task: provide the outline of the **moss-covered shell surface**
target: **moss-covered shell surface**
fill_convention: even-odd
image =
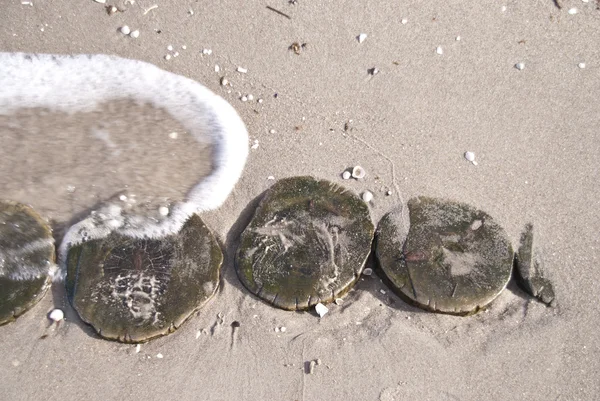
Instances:
[[[410,218],[410,228],[398,227],[402,219],[393,212],[385,216],[380,223],[377,240],[376,253],[381,268],[397,294],[410,303],[430,311],[462,315],[475,313],[496,298],[506,286],[511,276],[513,260],[513,251],[505,232],[489,215],[466,204],[433,198],[419,197],[408,201],[408,210]]]
[[[91,325],[103,337],[124,342],[142,342],[174,331],[196,310],[206,303],[218,288],[219,273],[223,258],[222,252],[215,238],[199,217],[195,214],[186,223],[178,234],[156,239],[136,239],[113,233],[104,239],[88,241],[73,247],[68,252],[67,293],[70,301],[82,319]]]
[[[277,307],[288,310],[305,310],[320,302],[329,302],[342,295],[350,289],[360,275],[370,251],[374,230],[367,205],[355,194],[331,182],[310,177],[295,177],[280,180],[267,191],[250,223],[242,234],[236,260],[237,273],[243,284],[253,293]]]
[[[25,205],[9,201],[0,201],[0,324],[10,322],[36,304],[44,295],[50,284],[50,268],[55,260],[55,249],[51,229],[33,209]]]

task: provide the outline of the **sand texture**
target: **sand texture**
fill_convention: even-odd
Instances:
[[[0,51],[66,54],[110,54],[144,61],[199,82],[232,104],[248,128],[250,153],[241,179],[220,209],[201,215],[225,249],[221,283],[214,297],[174,333],[137,346],[100,339],[67,303],[64,286],[56,283],[40,303],[12,323],[0,327],[0,399],[5,400],[333,400],[597,400],[600,393],[600,236],[600,9],[597,0],[475,1],[329,1],[248,1],[106,0],[121,10],[111,15],[94,0],[68,1],[32,0],[32,5],[4,1],[0,13]],[[526,222],[535,225],[537,249],[543,253],[547,278],[553,281],[557,307],[550,308],[528,296],[512,281],[486,311],[469,317],[433,314],[405,304],[375,274],[362,277],[340,305],[331,304],[322,320],[313,312],[291,312],[273,308],[242,287],[233,265],[239,240],[265,190],[279,178],[308,175],[342,184],[360,194],[371,190],[370,212],[374,225],[397,204],[416,196],[446,198],[469,204],[488,213],[505,230],[515,250]],[[0,117],[0,197],[29,204],[52,223],[56,237],[108,198],[130,192],[151,212],[180,198],[211,169],[211,147],[196,143],[165,111],[138,104],[111,103],[84,115],[68,115],[40,110],[24,110]],[[358,164],[366,169],[365,179],[343,181],[341,173]],[[66,321],[52,326],[45,315],[57,306],[65,311]],[[137,39],[118,32],[124,24],[141,33]],[[477,166],[464,159],[465,151],[474,152]],[[356,37],[363,32],[369,36],[360,44]],[[268,4],[291,18],[265,8]]]

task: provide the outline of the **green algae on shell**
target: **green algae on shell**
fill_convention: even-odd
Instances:
[[[195,311],[204,305],[217,290],[219,282],[219,272],[224,256],[215,238],[198,215],[193,215],[177,234],[169,235],[159,239],[139,239],[113,233],[102,239],[91,240],[72,247],[68,252],[66,285],[68,298],[82,320],[91,325],[102,337],[123,342],[139,343],[174,331]]]
[[[534,238],[533,225],[529,222],[521,236],[519,249],[515,256],[517,276],[519,284],[531,295],[548,306],[555,306],[555,293],[551,281],[546,278],[543,260],[540,253]]]
[[[254,294],[277,307],[288,310],[305,310],[317,304],[330,302],[346,293],[358,279],[370,252],[374,231],[368,207],[357,195],[338,185],[326,180],[318,180],[312,177],[293,177],[280,180],[269,189],[260,203],[254,216],[242,235],[236,258],[236,269],[241,282]]]
[[[382,270],[395,292],[409,303],[430,311],[460,315],[476,313],[496,298],[506,286],[512,274],[513,251],[505,232],[488,214],[463,203],[424,197],[417,197],[408,201],[409,223],[400,217],[401,209],[388,213],[379,224],[376,248],[376,255]]]
[[[51,281],[50,270],[55,260],[55,248],[51,230],[47,223],[29,206],[10,201],[0,201],[0,325],[12,321],[32,307],[41,299],[49,287]]]

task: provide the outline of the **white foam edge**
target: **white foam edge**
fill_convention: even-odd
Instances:
[[[66,259],[69,247],[82,243],[81,233],[85,231],[90,239],[102,238],[115,231],[138,238],[159,238],[165,235],[178,232],[192,214],[216,209],[226,200],[242,173],[248,154],[248,135],[244,124],[233,107],[226,101],[195,81],[160,69],[150,63],[106,55],[66,55],[11,53],[0,52],[0,114],[10,114],[20,109],[40,107],[65,112],[91,111],[101,103],[119,99],[131,99],[148,103],[166,110],[176,119],[200,142],[208,141],[212,146],[212,172],[192,188],[187,195],[186,201],[173,206],[168,217],[156,224],[145,218],[143,227],[124,225],[125,220],[113,214],[106,220],[107,224],[97,226],[98,220],[91,216],[69,228],[59,247],[59,271],[54,274],[55,279],[64,279],[66,272]]]

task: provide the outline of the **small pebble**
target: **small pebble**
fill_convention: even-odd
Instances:
[[[210,49],[203,49],[202,52],[203,55],[210,55],[212,54],[212,50]]]
[[[578,12],[577,8],[571,8],[568,10],[568,14],[573,15],[577,14]]]
[[[279,328],[280,332],[282,332],[282,333],[286,332],[287,328],[284,326],[283,326]]]
[[[64,312],[60,309],[54,309],[48,314],[48,318],[53,321],[58,323],[64,319]]]
[[[164,356],[160,353],[159,352],[156,356],[157,358],[162,359],[163,357]]]
[[[247,69],[242,67],[238,67],[237,70],[238,72],[243,73],[244,73],[244,74],[248,72],[248,70]]]
[[[219,72],[220,70],[220,69],[219,65],[215,65],[214,70],[215,72]]]
[[[386,294],[386,291],[382,289],[380,289],[380,293],[384,295]]]
[[[171,55],[168,54],[164,56],[165,60],[170,60],[171,59]]]
[[[317,363],[313,360],[309,362],[308,373],[309,374],[313,374],[314,372],[314,368],[316,364]]]
[[[163,216],[167,216],[169,213],[169,208],[164,206],[160,206],[158,210],[160,215]]]
[[[362,33],[358,35],[357,39],[359,43],[363,43],[366,39],[368,35],[364,33]]]
[[[242,96],[241,99],[242,102],[246,102],[248,100],[247,96]]]
[[[456,41],[460,41],[461,40],[461,36],[457,36],[455,39]]]
[[[315,360],[315,362],[317,366],[322,364],[321,358],[320,360],[319,358]]]
[[[468,151],[464,154],[465,159],[471,162],[473,162],[475,160],[475,156],[474,152]]]
[[[258,148],[259,146],[259,142],[258,140],[254,140],[254,142],[252,146],[250,147],[254,150]]]
[[[136,353],[139,353],[141,349],[141,344],[137,344],[135,350]]]
[[[319,316],[321,318],[329,312],[327,311],[329,311],[327,307],[321,303],[319,303],[315,305],[315,310],[316,312]]]
[[[125,25],[120,28],[120,32],[125,35],[126,35],[130,34],[131,30],[130,29],[127,25]]]
[[[515,68],[519,70],[523,70],[525,68],[525,64],[522,62],[518,62],[520,63],[515,64]]]
[[[507,6],[502,6],[501,9],[502,12],[505,12],[507,10]]]
[[[267,179],[268,180],[275,180],[275,177],[271,175],[272,176],[268,176]]]
[[[261,98],[260,98],[256,101],[260,104],[264,103],[263,102],[263,99]]]
[[[178,133],[176,132],[171,132],[169,135],[170,138],[173,139],[177,139],[178,137]]]
[[[69,185],[66,188],[67,192],[71,193],[75,192],[76,188],[75,186]]]
[[[362,195],[362,197],[363,201],[368,203],[369,202],[373,199],[373,194],[369,191],[365,191]]]
[[[352,175],[349,171],[344,171],[342,174],[342,178],[345,180],[350,179]]]
[[[362,273],[363,275],[367,276],[371,276],[373,271],[371,268],[365,268]]]
[[[390,190],[389,189],[386,193],[387,197],[388,196],[392,195],[392,191]]]
[[[173,51],[173,46],[172,45],[168,45],[167,48],[168,51]]]
[[[379,73],[379,69],[375,67],[372,68],[368,70],[369,74],[374,76],[375,75]]]
[[[185,45],[183,45],[181,46],[183,50],[186,50],[187,48],[187,46]]]
[[[269,134],[275,134],[276,132],[276,130],[275,129],[271,129],[269,132],[271,133]]]
[[[439,55],[442,55],[443,54],[443,50],[439,45],[436,49],[436,53]]]
[[[248,94],[247,96],[247,100],[251,101],[254,100],[254,96],[252,94]]]
[[[176,51],[173,55],[173,57],[178,57],[179,56],[179,52]]]
[[[109,13],[112,14],[116,13],[118,11],[117,7],[113,6],[112,5],[109,9]]]
[[[138,38],[140,34],[139,30],[135,30],[133,31],[129,34],[130,36],[130,37],[134,38]]]
[[[578,64],[578,66],[580,69],[584,69],[586,66],[587,65],[583,62],[582,62]]]
[[[223,86],[227,86],[229,83],[229,81],[224,77],[222,78],[221,79],[220,84]]]
[[[127,196],[125,195],[120,195],[119,198],[121,201],[127,201]]]

